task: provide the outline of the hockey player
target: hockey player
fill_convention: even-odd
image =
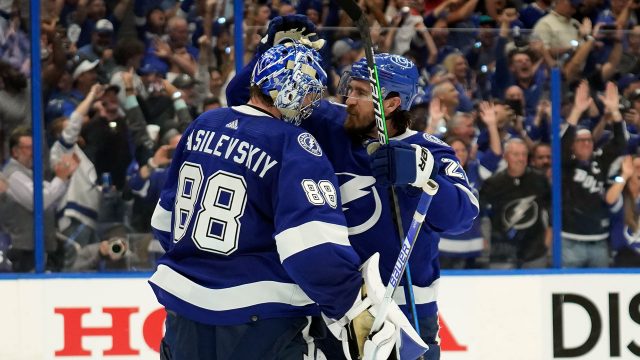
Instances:
[[[208,111],[195,120],[185,132],[176,149],[167,181],[152,219],[152,226],[166,252],[150,282],[159,302],[167,308],[166,332],[161,347],[161,359],[303,359],[314,359],[317,354],[310,335],[311,317],[322,313],[330,329],[342,342],[345,356],[352,359],[370,351],[376,359],[386,359],[395,344],[401,358],[416,358],[427,348],[397,306],[393,305],[382,329],[371,338],[367,338],[371,323],[370,310],[381,300],[384,289],[378,273],[377,254],[358,269],[361,260],[349,244],[347,226],[342,212],[335,175],[323,151],[312,135],[295,126],[309,114],[320,98],[326,77],[316,52],[301,45],[287,44],[273,47],[262,55],[251,73],[251,97],[246,105]]]
[[[439,349],[437,342],[438,325],[436,299],[440,271],[438,260],[438,233],[445,231],[455,234],[467,230],[478,213],[478,203],[468,186],[466,175],[451,148],[435,137],[407,129],[410,119],[408,110],[417,92],[418,70],[412,62],[398,55],[377,54],[376,58],[389,134],[392,139],[389,145],[381,147],[370,158],[366,148],[377,136],[368,70],[364,58],[352,65],[351,71],[343,76],[341,83],[346,100],[344,105],[323,100],[302,126],[316,138],[326,153],[338,176],[343,209],[349,230],[349,240],[359,256],[364,259],[379,251],[382,280],[387,283],[400,250],[400,241],[388,188],[390,183],[397,184],[401,223],[406,234],[421,193],[420,189],[430,177],[439,183],[440,189],[433,199],[409,262],[413,279],[413,288],[422,338],[430,347],[426,359],[439,359]],[[315,39],[312,26],[303,22],[298,23],[286,18],[277,22],[278,27],[271,26],[265,43],[283,38],[277,34],[284,33],[290,38],[296,37],[294,29],[298,29],[298,36],[304,43],[313,45],[320,40]],[[248,81],[247,66],[227,87],[227,96],[230,103],[238,104]],[[399,286],[394,296],[395,301],[408,313],[403,286]],[[425,167],[419,167],[421,159],[425,160]]]

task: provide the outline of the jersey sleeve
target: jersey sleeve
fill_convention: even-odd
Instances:
[[[348,233],[345,220],[341,208],[336,176],[333,169],[314,138],[309,133],[303,133],[286,145],[274,191],[275,237],[277,249],[282,264],[289,275],[321,308],[324,314],[338,320],[353,304],[361,285],[361,276],[358,268],[360,260],[348,241]]]
[[[469,185],[467,176],[452,149],[447,145],[435,140],[429,139],[425,136],[426,141],[419,144],[426,147],[430,150],[439,166],[439,173],[434,177],[439,186],[438,192],[434,196],[427,214],[425,222],[434,230],[438,232],[446,232],[455,235],[468,230],[472,225],[479,212],[479,204]]]

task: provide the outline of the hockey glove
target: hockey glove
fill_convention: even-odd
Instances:
[[[362,265],[361,270],[364,281],[362,289],[354,304],[341,320],[336,321],[323,316],[331,332],[342,342],[344,354],[348,360],[367,359],[386,360],[394,351],[397,359],[415,359],[424,353],[428,348],[395,303],[391,304],[385,320],[380,330],[371,336],[370,333],[378,307],[384,296],[385,288],[381,280],[378,268],[379,254],[376,253]]]
[[[434,160],[433,156],[429,150],[423,147],[417,145],[395,140],[390,140],[389,144],[380,146],[378,142],[371,143],[367,148],[370,155],[370,165],[377,184],[382,186],[397,185],[412,185],[416,187],[422,188],[430,178],[434,177],[438,172],[438,167]]]
[[[280,16],[276,17],[269,22],[267,33],[261,40],[258,46],[258,53],[262,53],[275,45],[288,41],[297,41],[316,50],[320,50],[325,45],[325,40],[319,38],[315,31],[315,26],[305,15],[290,15],[282,17]]]

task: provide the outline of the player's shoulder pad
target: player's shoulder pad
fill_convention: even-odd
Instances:
[[[430,134],[413,130],[407,130],[404,134],[393,139],[401,140],[413,144],[425,147],[426,148],[433,153],[441,152],[442,153],[447,153],[456,154],[450,146],[440,139]]]

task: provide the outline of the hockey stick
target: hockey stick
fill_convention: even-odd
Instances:
[[[384,298],[374,322],[371,333],[378,331],[382,325],[392,299],[393,294],[398,285],[403,272],[407,267],[407,281],[408,295],[407,302],[411,307],[415,329],[420,332],[410,276],[408,266],[408,260],[414,244],[431,201],[438,189],[437,183],[430,179],[423,189],[424,191],[420,198],[407,235],[402,243],[400,253],[396,261],[392,275],[385,291]],[[383,144],[388,144],[388,135],[379,82],[373,51],[373,47],[370,35],[369,26],[361,9],[353,0],[342,0],[338,2],[355,24],[362,36],[369,73],[369,79],[372,90],[372,96],[374,104],[374,112],[378,133],[378,139]],[[401,239],[402,237],[402,227],[399,208],[394,189],[392,187],[392,195]]]
[[[378,74],[374,56],[372,41],[370,35],[370,29],[367,20],[359,6],[353,0],[343,0],[338,2],[348,15],[354,22],[362,38],[364,44],[365,54],[369,71],[369,79],[372,91],[372,97],[374,105],[374,113],[378,134],[378,139],[381,144],[389,144],[389,139],[386,124],[386,119],[383,104],[382,93],[380,88]],[[419,334],[420,331],[412,284],[410,268],[407,263],[405,278],[405,298],[414,322],[414,327]],[[397,195],[394,186],[390,186],[390,200],[393,205],[394,217],[398,234],[400,239],[405,238]]]

